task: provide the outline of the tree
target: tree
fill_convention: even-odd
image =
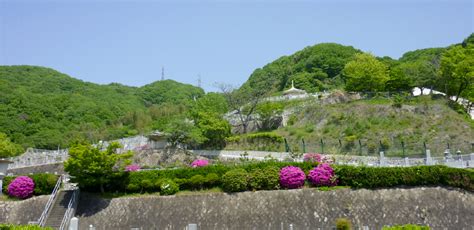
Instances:
[[[442,84],[444,84],[447,96],[455,96],[455,100],[457,103],[459,96],[474,84],[474,44],[468,44],[464,47],[460,46],[454,46],[444,53],[441,59],[440,73],[441,75]]]
[[[377,60],[373,55],[366,53],[362,53],[360,54],[356,54],[354,60],[347,63],[343,70],[343,74],[346,80],[346,89],[350,91],[380,91],[384,90],[385,84],[389,78],[387,72],[387,66],[383,63]]]
[[[129,163],[128,159],[132,156],[132,152],[129,152],[117,155],[116,150],[122,146],[115,142],[109,145],[105,150],[101,150],[101,146],[94,146],[86,144],[74,144],[69,150],[69,158],[64,164],[64,169],[72,176],[73,180],[78,183],[80,187],[87,188],[91,188],[99,186],[102,193],[104,192],[104,186],[109,183],[114,173],[124,169],[125,165]]]
[[[205,139],[203,143],[203,147],[223,148],[225,145],[225,138],[231,135],[231,127],[227,120],[222,119],[220,115],[213,113],[199,112],[195,118],[195,123],[196,125],[202,133],[202,134]]]
[[[202,131],[194,125],[192,121],[185,119],[179,118],[174,119],[166,125],[164,131],[167,135],[168,141],[174,148],[180,144],[195,146],[203,143],[207,139],[202,135]]]
[[[437,72],[437,68],[434,62],[430,62],[422,60],[421,61],[402,63],[398,68],[403,71],[406,76],[413,82],[414,86],[419,87],[421,91],[421,95],[423,95],[423,90],[427,88],[432,89],[436,82]]]
[[[219,115],[221,115],[225,114],[228,110],[228,105],[226,99],[223,95],[218,93],[210,92],[196,100],[196,101],[191,107],[191,116],[196,116],[197,114],[201,112],[212,113]]]
[[[279,103],[271,102],[263,102],[258,105],[256,111],[259,116],[258,115],[258,119],[260,124],[259,130],[269,130],[278,128],[279,123],[278,122],[277,123],[275,118],[281,115],[283,111],[284,107],[283,104]]]
[[[385,89],[387,91],[397,91],[395,92],[402,91],[410,91],[412,90],[414,86],[413,81],[410,77],[407,76],[403,70],[398,67],[392,67],[389,72],[390,72],[390,77],[388,81],[386,82]]]
[[[21,146],[10,141],[10,140],[6,134],[2,133],[0,133],[0,158],[4,158],[16,156],[20,154],[24,151],[22,147]]]
[[[261,85],[257,87],[248,86],[244,86],[239,89],[237,89],[229,85],[221,84],[217,86],[219,87],[223,95],[226,98],[229,108],[234,111],[230,111],[237,116],[242,126],[242,132],[247,133],[249,124],[255,112],[257,106],[263,97],[265,91],[265,87]]]

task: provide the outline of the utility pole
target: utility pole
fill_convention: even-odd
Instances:
[[[161,78],[162,81],[165,80],[164,67],[162,67],[162,71]]]
[[[202,75],[198,74],[198,87],[201,88],[201,76]]]

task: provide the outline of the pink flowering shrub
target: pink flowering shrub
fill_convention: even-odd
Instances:
[[[200,167],[207,166],[209,164],[208,160],[202,159],[196,159],[198,160],[194,160],[191,164],[191,167]]]
[[[125,170],[127,172],[131,172],[138,171],[142,168],[138,165],[136,164],[132,164],[127,166],[126,165]]]
[[[334,159],[332,157],[325,155],[324,155],[317,153],[308,153],[304,154],[304,158],[303,156],[305,162],[314,162],[323,163],[327,163],[329,164],[334,163]]]
[[[304,155],[304,161],[307,162],[321,162],[321,154],[317,153],[307,153],[305,154]]]
[[[289,166],[282,168],[280,171],[280,184],[282,187],[291,189],[296,188],[302,187],[304,184],[306,176],[304,172],[298,167],[290,166]]]
[[[308,178],[311,183],[316,186],[333,186],[337,185],[337,177],[336,177],[333,169],[330,165],[326,163],[322,163],[310,171],[308,175]]]
[[[25,199],[33,195],[35,185],[33,180],[30,178],[26,176],[20,176],[16,178],[8,185],[8,187],[7,191],[10,196],[16,197],[21,199]]]

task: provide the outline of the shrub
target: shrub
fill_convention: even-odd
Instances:
[[[407,224],[409,225],[405,225],[393,226],[391,227],[385,226],[381,229],[383,230],[429,230],[430,228],[429,226],[425,226],[415,225]]]
[[[37,225],[20,225],[4,224],[0,224],[0,229],[3,230],[53,230],[53,228],[49,227],[41,227]]]
[[[319,165],[309,172],[308,178],[311,183],[316,186],[333,186],[337,185],[337,179],[336,177],[333,168],[328,164],[324,163]]]
[[[211,173],[207,175],[205,179],[205,186],[209,188],[215,187],[219,185],[220,180],[219,176],[215,173]]]
[[[274,166],[270,166],[261,170],[259,169],[255,169],[250,173],[249,178],[249,185],[250,189],[255,190],[269,190],[278,189],[279,187],[279,168]]]
[[[9,184],[8,189],[8,194],[11,196],[16,197],[21,199],[25,199],[32,196],[34,191],[34,187],[35,185],[32,179],[26,176],[20,176],[16,178]]]
[[[190,188],[195,190],[202,189],[204,185],[206,182],[206,178],[204,176],[200,175],[195,175],[188,180],[188,185],[189,183]]]
[[[235,169],[229,171],[223,175],[222,180],[222,187],[224,191],[229,192],[236,192],[245,191],[247,190],[248,180],[248,173],[243,169]]]
[[[290,189],[299,188],[303,186],[305,181],[305,173],[300,169],[302,168],[292,166],[288,166],[283,168],[280,170],[280,184],[282,187]]]
[[[179,187],[178,186],[174,181],[168,179],[164,179],[166,180],[163,180],[160,186],[160,194],[163,195],[171,195],[175,194],[179,191]]]
[[[307,162],[321,162],[321,154],[315,153],[305,153],[304,156],[304,161]]]
[[[352,228],[350,220],[349,220],[345,218],[339,218],[337,219],[336,220],[336,229],[339,230],[351,230]]]
[[[36,174],[30,175],[30,177],[34,182],[35,186],[34,191],[34,195],[44,195],[51,194],[54,189],[55,186],[59,177],[57,175],[46,173],[42,173],[40,174]]]
[[[138,171],[142,168],[138,165],[136,164],[130,164],[132,165],[128,165],[125,167],[125,171],[129,172]]]
[[[204,159],[196,159],[198,160],[194,160],[191,164],[191,167],[200,167],[207,166],[209,163],[209,161]]]

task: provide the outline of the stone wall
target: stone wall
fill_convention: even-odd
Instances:
[[[41,215],[49,198],[49,195],[45,196],[40,196],[21,201],[0,201],[0,223],[23,224],[28,224],[29,221],[37,221]]]
[[[45,172],[51,173],[64,174],[64,170],[63,163],[56,163],[52,164],[48,164],[32,166],[19,168],[9,169],[7,170],[7,174],[20,175],[25,175],[33,173],[47,173]]]
[[[153,229],[184,229],[188,223],[197,223],[200,229],[288,229],[289,224],[293,224],[293,229],[331,229],[334,225],[335,219],[341,217],[349,218],[355,227],[368,226],[372,229],[380,229],[384,225],[407,224],[424,224],[429,225],[434,229],[473,229],[474,223],[474,194],[456,189],[437,188],[386,189],[374,190],[362,189],[358,190],[342,189],[331,191],[320,191],[312,189],[248,192],[232,194],[219,193],[213,194],[173,196],[164,197],[154,196],[129,197],[110,199],[104,199],[82,192],[77,214],[80,222],[80,229],[87,229],[90,224],[94,225],[97,230],[110,229],[128,229],[132,228]]]

